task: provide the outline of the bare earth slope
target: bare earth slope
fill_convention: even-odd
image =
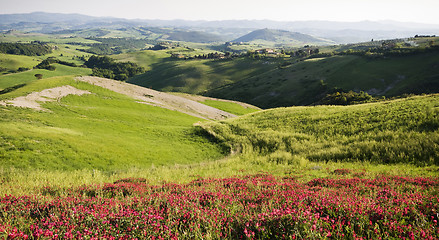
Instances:
[[[40,102],[47,102],[58,101],[62,98],[68,95],[76,95],[91,94],[88,91],[80,90],[68,85],[64,86],[48,89],[46,89],[40,92],[33,92],[25,96],[18,97],[12,100],[0,101],[0,105],[10,105],[18,107],[32,108],[33,109],[46,111],[48,110],[41,107]]]
[[[161,107],[168,109],[182,112],[199,118],[219,120],[234,117],[236,117],[236,115],[211,107],[186,98],[170,94],[157,91],[150,89],[127,83],[103,78],[88,76],[84,76],[80,77],[77,77],[76,80],[86,82],[98,86],[106,88],[112,91],[126,95],[138,100],[139,100],[139,103],[143,103]]]

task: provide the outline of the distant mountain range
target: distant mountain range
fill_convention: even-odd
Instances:
[[[67,14],[37,12],[26,14],[0,14],[0,31],[7,31],[13,29],[28,32],[50,33],[56,31],[78,29],[103,28],[108,28],[113,29],[131,27],[169,27],[182,29],[187,32],[194,31],[220,35],[222,40],[230,41],[238,38],[255,30],[265,28],[283,30],[294,32],[298,32],[320,38],[329,39],[338,43],[348,43],[353,42],[368,41],[372,39],[384,39],[403,38],[418,35],[439,35],[439,25],[429,24],[407,23],[388,21],[371,22],[373,21],[351,22],[317,21],[296,21],[292,22],[263,20],[241,20],[207,21],[169,20],[144,20],[142,19],[132,20],[108,17],[95,17],[78,14]],[[208,38],[213,38],[211,34]]]

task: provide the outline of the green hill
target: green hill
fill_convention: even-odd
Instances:
[[[3,75],[0,76],[0,89],[4,89],[10,87],[16,86],[22,84],[26,84],[36,80],[35,74],[42,74],[42,78],[48,78],[57,76],[76,75],[88,75],[92,73],[92,70],[87,68],[71,67],[59,64],[53,64],[56,68],[53,72],[45,69],[31,69],[31,70],[19,73]]]
[[[329,161],[340,162],[362,162],[386,164],[405,163],[420,165],[439,165],[439,95],[424,96],[376,103],[348,106],[328,106],[280,108],[267,110],[219,122],[211,122],[202,124],[203,128],[210,134],[230,147],[231,152],[242,153],[249,158],[249,154],[260,157],[260,161],[270,161],[282,164],[297,164],[304,161],[310,161],[325,162]]]
[[[339,55],[301,60],[296,58],[273,58],[251,59],[244,57],[226,60],[180,60],[166,61],[153,65],[150,71],[128,80],[135,84],[163,91],[174,91],[205,95],[218,98],[235,100],[252,104],[264,108],[298,105],[309,105],[318,101],[336,89],[360,91],[367,92],[372,95],[389,97],[412,93],[417,94],[439,92],[439,51],[427,51],[403,56],[372,57],[353,55]]]
[[[38,111],[30,109],[7,106],[0,106],[0,165],[2,169],[16,168],[23,169],[66,170],[89,169],[96,169],[104,171],[122,171],[138,168],[148,168],[152,166],[183,164],[190,164],[211,159],[217,159],[223,157],[223,151],[220,145],[211,142],[191,126],[201,119],[178,112],[139,103],[135,99],[84,82],[74,81],[72,77],[56,77],[31,82],[21,88],[6,94],[0,95],[0,99],[9,99],[50,88],[69,85],[77,89],[86,90],[92,93],[79,96],[69,95],[52,102],[47,102],[42,105],[48,111]]]
[[[376,96],[383,96],[390,97],[408,93],[418,94],[439,92],[439,68],[436,64],[439,60],[439,51],[408,56],[374,59],[358,56],[337,56],[306,60],[279,68],[275,68],[268,72],[239,81],[221,88],[209,90],[207,94],[214,97],[237,100],[250,103],[263,108],[297,105],[309,105],[317,101],[336,88],[345,90],[364,91]]]
[[[314,37],[309,35],[296,32],[292,32],[283,30],[268,29],[262,29],[256,30],[245,35],[237,39],[233,40],[233,42],[244,42],[251,43],[262,42],[267,43],[271,42],[273,45],[278,44],[285,44],[290,46],[294,45],[295,46],[301,46],[309,44],[316,45],[327,45],[333,43],[332,41],[324,39]]]
[[[202,94],[209,90],[221,87],[257,75],[261,74],[272,69],[277,66],[275,62],[268,64],[264,61],[256,61],[244,58],[218,61],[206,60],[191,60],[187,61],[177,60],[169,60],[160,62],[151,66],[151,70],[144,74],[133,77],[128,82],[138,85],[151,88],[162,91],[169,91],[182,92],[196,94]]]

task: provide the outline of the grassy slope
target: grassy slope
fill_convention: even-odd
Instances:
[[[199,60],[183,61],[167,61],[154,65],[149,72],[135,77],[130,80],[131,83],[164,91],[176,91],[190,93],[201,94],[219,98],[237,100],[265,108],[296,105],[309,105],[321,99],[327,92],[336,87],[346,90],[367,91],[373,94],[388,96],[393,96],[405,93],[433,93],[439,91],[439,68],[437,64],[439,57],[438,51],[403,57],[390,57],[377,59],[355,56],[336,56],[318,59],[312,59],[300,62],[294,62],[280,69],[277,65],[284,60],[278,59],[250,60],[242,58],[226,61]]]
[[[237,115],[243,115],[259,111],[259,109],[254,108],[244,107],[241,105],[237,103],[217,100],[206,99],[206,100],[200,102],[204,104],[221,110]]]
[[[172,55],[166,52],[168,51],[166,50],[155,51],[151,50],[144,50],[142,51],[132,52],[115,55],[111,55],[110,57],[115,59],[119,61],[126,62],[128,61],[136,63],[141,66],[145,68],[147,71],[150,70],[152,65],[160,62],[164,60],[162,59],[168,58]]]
[[[0,89],[2,89],[20,84],[32,82],[36,80],[35,74],[42,74],[44,78],[48,78],[56,76],[77,75],[91,75],[91,69],[83,68],[76,68],[58,64],[53,64],[56,68],[55,72],[43,69],[34,69],[24,72],[4,75],[0,76]]]
[[[439,95],[432,95],[379,103],[340,107],[298,107],[267,110],[220,122],[201,123],[202,127],[236,150],[243,152],[218,161],[202,161],[220,156],[218,147],[198,135],[191,134],[194,130],[190,125],[196,119],[165,110],[133,103],[133,101],[117,94],[81,83],[73,83],[68,78],[63,81],[77,87],[91,90],[96,95],[79,97],[73,96],[62,99],[61,105],[54,104],[46,105],[55,113],[40,113],[29,110],[10,108],[1,108],[0,129],[1,136],[0,154],[2,161],[0,170],[1,194],[27,195],[40,194],[43,187],[68,188],[72,186],[110,182],[123,178],[146,178],[150,184],[161,184],[165,181],[188,182],[201,177],[226,177],[264,173],[292,177],[299,181],[306,182],[316,178],[338,178],[333,174],[336,169],[349,169],[355,173],[360,172],[364,178],[373,179],[384,175],[411,176],[438,176],[438,161]],[[32,82],[32,89],[42,89],[59,85],[61,78]],[[11,97],[22,95],[31,90],[22,88],[7,94]],[[40,167],[42,163],[49,163],[42,169],[31,168],[21,169],[7,167],[24,165]],[[434,164],[428,167],[417,167],[413,163],[417,165]],[[85,168],[72,171],[81,165]],[[175,165],[176,161],[184,165]]]
[[[0,67],[5,68],[9,70],[16,70],[21,67],[31,68],[38,64],[38,57],[33,57],[17,55],[6,54],[0,53]]]
[[[393,163],[408,163],[418,165],[439,165],[439,95],[431,95],[385,102],[341,107],[329,106],[283,108],[267,110],[216,123],[208,123],[203,125],[207,131],[230,146],[232,150],[259,156],[265,161],[269,161],[292,164],[303,161],[338,161],[342,162],[359,161],[388,164]]]
[[[436,64],[439,60],[439,54],[435,52],[403,57],[391,57],[383,59],[371,59],[355,56],[338,56],[295,63],[282,69],[275,69],[270,72],[249,78],[217,90],[213,90],[208,94],[214,97],[237,100],[250,103],[265,108],[278,106],[307,105],[317,101],[323,97],[327,91],[335,87],[341,88],[345,90],[367,91],[373,94],[392,96],[408,93],[433,93],[439,91],[439,68]]]
[[[204,93],[205,91],[229,84],[251,76],[260,74],[268,70],[273,68],[273,64],[271,64],[266,61],[257,61],[241,58],[232,61],[226,60],[221,61],[203,60],[191,60],[187,61],[181,60],[173,60],[167,61],[154,65],[151,71],[141,75],[132,78],[128,82],[135,84],[163,91],[176,91],[197,94]]]
[[[1,116],[0,129],[1,142],[0,149],[1,167],[5,169],[12,168],[53,170],[98,169],[105,171],[122,171],[134,168],[144,168],[161,165],[188,164],[222,157],[222,151],[220,146],[211,143],[196,132],[191,125],[199,119],[173,111],[137,103],[132,99],[98,87],[89,85],[85,83],[73,81],[71,77],[57,77],[31,82],[26,86],[10,93],[2,95],[2,98],[10,98],[51,87],[69,84],[77,88],[92,91],[91,95],[65,97],[59,102],[46,103],[44,106],[53,112],[38,112],[33,110],[10,107],[1,107],[0,112]]]

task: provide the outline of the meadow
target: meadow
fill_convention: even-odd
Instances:
[[[405,163],[422,166],[439,164],[438,132],[439,126],[439,95],[428,95],[390,101],[340,107],[336,106],[299,107],[271,109],[246,115],[242,117],[218,122],[202,123],[201,126],[213,136],[228,146],[234,152],[257,154],[270,161],[289,164],[302,161],[313,161],[368,162],[384,164]]]
[[[251,76],[263,73],[277,66],[277,60],[267,61],[239,58],[232,60],[174,60],[164,61],[153,65],[151,70],[143,74],[131,78],[128,82],[138,85],[151,88],[162,91],[182,92],[202,95],[211,89],[215,89],[235,82],[239,79],[245,79]]]
[[[0,238],[5,239],[438,239],[439,183],[439,94],[425,95],[351,106],[323,106],[278,108],[264,110],[243,107],[237,103],[199,97],[199,102],[240,116],[220,121],[207,121],[178,112],[139,103],[134,99],[97,86],[74,80],[74,76],[91,74],[91,70],[55,64],[55,71],[37,69],[0,76],[0,89],[20,86],[0,95],[2,101],[50,88],[68,85],[91,93],[80,96],[73,95],[42,104],[44,111],[0,105]],[[129,52],[111,56],[120,61],[134,61],[147,68],[148,72],[130,79],[133,83],[162,90],[221,95],[230,99],[240,96],[246,100],[258,95],[257,103],[264,107],[277,106],[301,99],[301,104],[314,101],[316,92],[335,86],[385,89],[392,94],[412,86],[419,86],[435,74],[437,54],[425,53],[408,57],[372,59],[349,55],[317,58],[300,61],[284,59],[178,60],[169,58],[172,51],[184,51],[189,54],[211,51],[176,48],[172,50]],[[82,53],[66,43],[70,41],[83,42],[83,38],[49,38],[59,46],[50,55],[66,61],[82,63],[76,56]],[[1,65],[13,70],[19,67],[31,67],[47,57],[31,57],[0,55]],[[305,93],[289,94],[289,100],[278,92],[304,88]],[[20,36],[4,36],[0,40],[19,40]],[[43,74],[43,80],[34,78],[36,73]],[[402,75],[388,74],[390,70]],[[36,36],[42,40],[48,36]]]
[[[206,105],[225,111],[240,116],[238,115],[243,115],[259,111],[261,109],[247,107],[243,107],[243,106],[237,103],[224,101],[220,101],[216,100],[207,99],[205,100],[200,102]]]
[[[3,127],[8,141],[3,144],[3,156],[13,156],[15,144],[24,143],[28,145],[16,147],[16,156],[2,172],[0,237],[22,239],[74,239],[78,238],[101,239],[298,239],[435,239],[439,237],[437,210],[439,206],[438,189],[438,112],[439,102],[438,95],[429,95],[376,103],[341,107],[329,106],[281,108],[250,113],[238,118],[215,122],[200,122],[192,126],[197,119],[166,110],[140,105],[120,95],[64,77],[48,79],[26,86],[35,89],[67,83],[80,89],[87,89],[94,94],[89,96],[70,96],[57,103],[44,104],[53,113],[41,113],[23,109],[3,109]],[[150,157],[152,150],[143,150],[141,145],[154,148],[163,147],[163,152],[152,156],[149,161],[131,168],[134,154]],[[45,166],[32,165],[32,160],[20,167],[19,163],[26,159],[26,152],[45,155],[39,162]],[[204,152],[214,148],[212,161],[203,161],[207,155],[195,158],[204,145]],[[46,141],[50,138],[51,148],[59,146],[59,152],[50,152],[38,143]],[[22,88],[10,93],[21,96],[27,89]],[[84,163],[84,157],[93,154],[100,155]],[[135,146],[123,152],[130,145],[120,140],[132,141]],[[171,161],[164,160],[165,154],[175,154]],[[79,165],[55,160],[60,158],[65,158]],[[159,124],[150,118],[144,122],[150,112]],[[145,123],[155,131],[146,131]],[[106,146],[99,143],[99,139],[105,139]],[[231,154],[224,158],[225,150],[229,150]],[[162,146],[146,145],[159,142]],[[67,148],[76,150],[77,157]],[[185,129],[182,136],[177,128]],[[112,159],[103,163],[102,158]],[[26,142],[17,136],[25,136]]]
[[[134,99],[88,84],[74,81],[72,77],[57,77],[32,82],[16,91],[0,96],[5,99],[18,96],[52,87],[69,85],[79,89],[85,89],[93,93],[85,96],[68,96],[57,102],[46,103],[44,107],[50,111],[39,112],[34,110],[9,107],[2,107],[1,133],[2,139],[1,151],[2,161],[2,168],[7,169],[11,167],[22,169],[68,170],[83,169],[109,170],[149,167],[153,165],[193,163],[208,159],[215,159],[222,156],[222,149],[201,136],[192,128],[192,124],[201,120],[184,114],[160,108],[137,103]]]
[[[70,76],[85,75],[89,75],[92,73],[92,69],[73,67],[71,67],[59,64],[52,64],[57,68],[53,71],[42,69],[32,69],[24,72],[12,74],[0,75],[0,89],[4,89],[10,87],[22,84],[28,84],[36,81],[38,79],[34,76],[37,74],[42,74],[42,78],[44,79],[59,76]]]

